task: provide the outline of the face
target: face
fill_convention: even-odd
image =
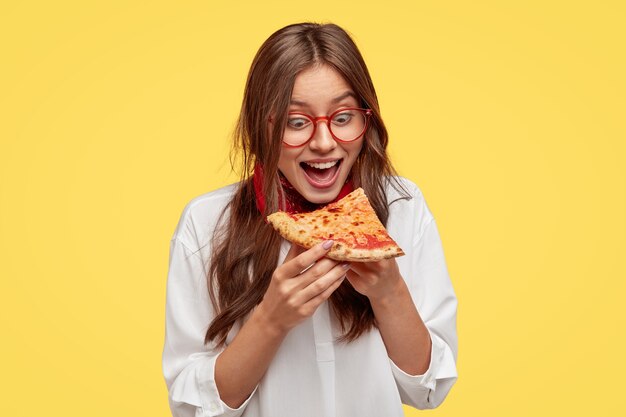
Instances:
[[[324,121],[318,121],[314,137],[303,146],[294,148],[282,145],[278,167],[281,172],[301,195],[312,203],[326,203],[335,199],[343,186],[363,145],[363,136],[351,142],[339,142],[334,139]],[[302,71],[296,78],[288,111],[305,113],[315,117],[328,116],[336,110],[345,107],[360,107],[356,95],[342,76],[335,69],[321,64]]]

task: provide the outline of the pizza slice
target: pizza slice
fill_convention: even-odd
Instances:
[[[308,249],[321,242],[331,239],[336,242],[326,256],[332,259],[342,261],[355,261],[359,262],[376,261],[405,255],[403,251],[388,234],[384,226],[379,220],[362,188],[358,188],[340,200],[315,211],[308,213],[291,214],[280,211],[272,214],[267,217],[268,222],[286,239]]]

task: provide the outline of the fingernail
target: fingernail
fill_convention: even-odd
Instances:
[[[333,240],[328,240],[324,242],[322,246],[325,250],[327,250],[331,248],[334,242]]]
[[[345,269],[349,269],[350,267],[350,263],[343,263],[342,266]]]

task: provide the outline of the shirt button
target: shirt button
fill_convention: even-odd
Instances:
[[[209,405],[209,411],[213,412],[217,412],[218,411],[218,407],[216,403],[214,402],[210,402]]]

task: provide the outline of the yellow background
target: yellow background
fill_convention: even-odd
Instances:
[[[168,416],[167,395],[160,368],[169,241],[183,208],[191,198],[235,180],[227,161],[228,139],[238,111],[249,64],[262,41],[281,26],[302,20],[334,21],[352,32],[368,63],[391,136],[390,152],[400,173],[419,184],[438,222],[453,282],[459,299],[459,379],[445,403],[431,414],[442,416],[616,415],[626,408],[624,393],[626,242],[625,10],[620,1],[543,1],[505,2],[497,1],[372,2],[325,1],[305,2],[84,2],[3,2],[0,8],[0,245],[2,357],[0,416]],[[422,415],[407,406],[406,416]]]

